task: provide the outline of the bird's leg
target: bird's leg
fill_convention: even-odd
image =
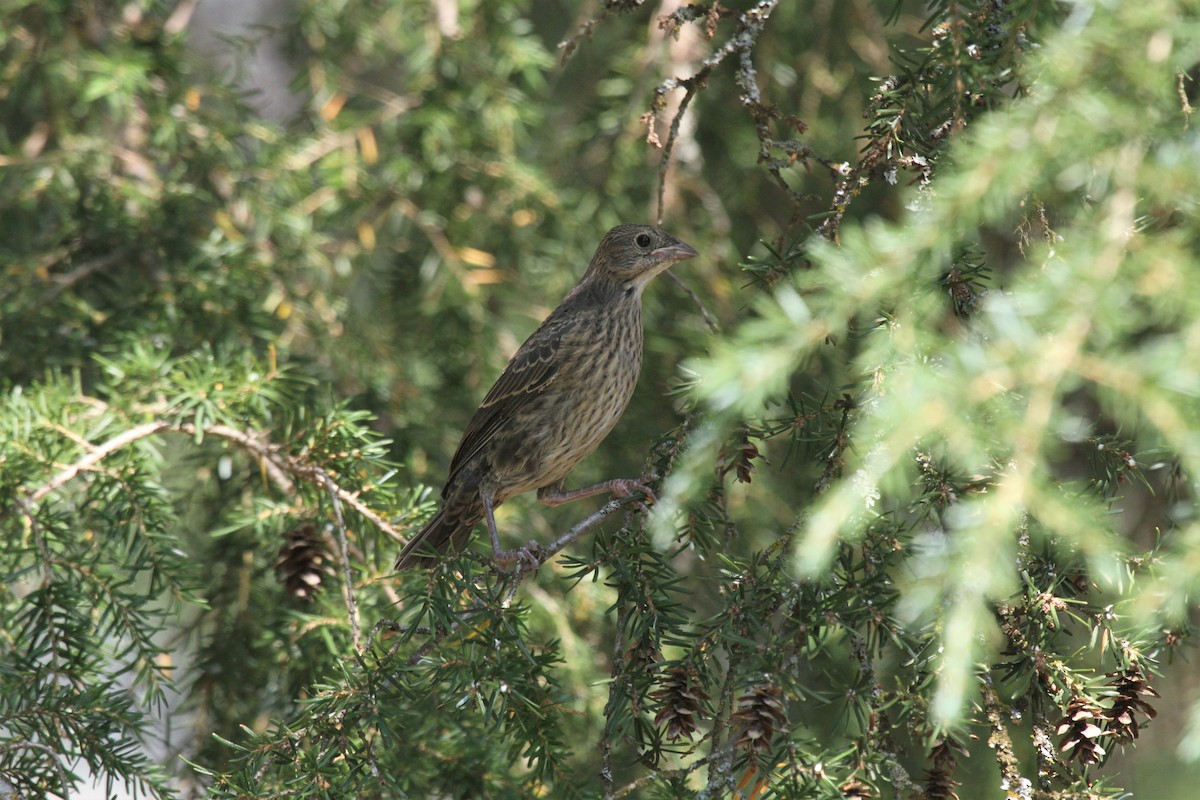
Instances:
[[[536,551],[540,549],[538,543],[531,541],[528,545],[512,550],[503,550],[500,546],[497,528],[494,517],[494,502],[491,496],[481,493],[481,498],[484,506],[485,516],[493,550],[493,560],[500,564],[506,564],[515,560],[526,565],[520,569],[535,569],[541,565]]]
[[[493,556],[498,559],[501,552],[497,528],[494,517],[494,506],[492,498],[489,495],[481,493],[481,497],[484,507],[486,524],[488,528],[491,542],[493,549]]]
[[[646,479],[614,479],[589,486],[564,492],[560,483],[538,489],[537,497],[540,502],[549,506],[557,506],[565,503],[599,494],[608,493],[619,499],[633,497],[640,493],[651,503],[656,502],[655,493],[648,487]],[[648,510],[641,500],[636,503],[644,511]]]

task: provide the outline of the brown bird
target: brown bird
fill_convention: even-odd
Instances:
[[[641,297],[647,282],[675,263],[698,255],[693,248],[652,225],[620,225],[606,233],[580,282],[518,350],[471,419],[451,463],[449,476],[441,494],[443,508],[403,547],[396,569],[432,565],[446,549],[462,550],[478,520],[486,519],[496,560],[510,560],[519,554],[501,551],[493,510],[515,495],[536,489],[539,501],[551,506],[602,493],[625,497],[649,490],[636,480],[618,479],[566,492],[562,483],[574,467],[598,446],[620,418],[633,393],[641,368],[643,344]]]

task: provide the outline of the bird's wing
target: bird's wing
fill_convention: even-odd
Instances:
[[[572,347],[563,343],[569,327],[561,324],[561,315],[554,314],[550,317],[519,349],[491,389],[470,421],[452,460],[447,485],[452,483],[457,472],[492,439],[498,430],[526,403],[543,392],[554,382]]]

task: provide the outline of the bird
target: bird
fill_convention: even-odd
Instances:
[[[504,563],[529,554],[528,549],[502,550],[494,517],[495,508],[515,496],[536,489],[539,502],[552,506],[603,493],[622,498],[643,494],[652,500],[652,492],[640,480],[616,479],[568,491],[563,483],[575,466],[598,446],[620,419],[633,393],[641,369],[643,350],[642,295],[647,283],[674,264],[698,256],[697,250],[655,226],[626,224],[613,227],[600,242],[582,278],[515,353],[470,420],[450,464],[439,511],[404,545],[395,569],[434,566],[446,551],[462,551],[481,518],[487,523],[495,562]]]

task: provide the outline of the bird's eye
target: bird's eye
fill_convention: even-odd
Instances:
[[[650,246],[651,242],[651,238],[648,234],[642,233],[637,236],[635,240],[636,244],[641,248],[646,248]]]

